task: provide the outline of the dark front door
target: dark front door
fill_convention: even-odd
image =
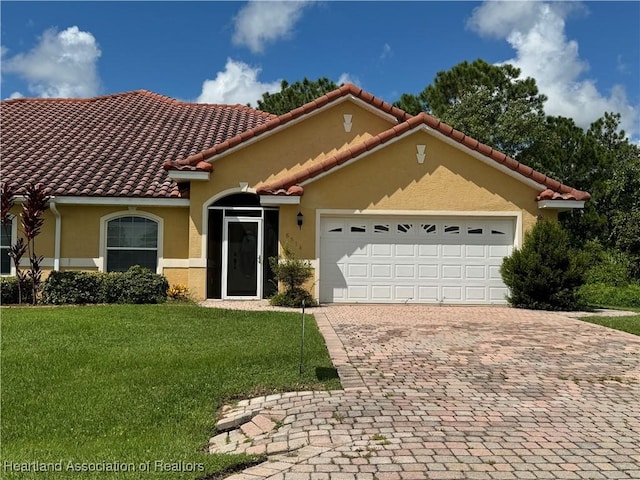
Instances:
[[[224,266],[223,285],[223,297],[229,298],[238,297],[247,297],[260,298],[261,294],[262,267],[261,262],[262,240],[261,219],[241,219],[227,218],[225,222],[225,233],[223,259]]]

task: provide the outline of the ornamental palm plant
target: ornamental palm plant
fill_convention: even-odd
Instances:
[[[46,194],[45,190],[41,184],[28,184],[25,189],[25,195],[26,199],[22,207],[22,211],[20,214],[22,230],[26,241],[26,245],[30,263],[30,269],[26,272],[32,283],[33,304],[37,303],[37,295],[40,289],[42,277],[41,263],[45,257],[36,254],[35,249],[35,238],[39,235],[44,221],[43,214],[48,207],[47,205],[49,198]]]

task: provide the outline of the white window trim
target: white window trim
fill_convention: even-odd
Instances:
[[[17,240],[17,227],[18,223],[17,219],[17,215],[11,215],[11,234],[10,243],[9,247],[15,244]],[[9,273],[2,273],[0,276],[16,276],[16,271],[15,266],[12,259],[10,257],[10,269]]]
[[[163,218],[148,212],[137,210],[124,210],[105,215],[100,218],[100,243],[99,248],[100,256],[98,259],[98,269],[102,272],[106,272],[107,240],[107,226],[108,222],[120,217],[136,217],[145,218],[154,221],[158,224],[157,253],[157,264],[156,273],[163,274],[163,247],[164,225]]]

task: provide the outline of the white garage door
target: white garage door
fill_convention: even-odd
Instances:
[[[503,258],[512,252],[514,243],[514,218],[466,218],[360,217],[322,217],[321,222],[319,286],[321,302],[422,303],[452,303],[471,304],[506,303],[505,296],[508,291],[501,278],[499,270]]]

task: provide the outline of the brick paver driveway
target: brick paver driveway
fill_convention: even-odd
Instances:
[[[314,311],[342,380],[345,391],[290,394],[262,398],[238,407],[279,415],[281,428],[270,434],[255,437],[250,451],[272,453],[288,445],[290,452],[270,457],[270,461],[234,476],[237,480],[263,478],[291,480],[412,479],[640,479],[640,338],[582,322],[557,314],[491,307],[435,307],[403,305],[399,306],[330,306]]]

